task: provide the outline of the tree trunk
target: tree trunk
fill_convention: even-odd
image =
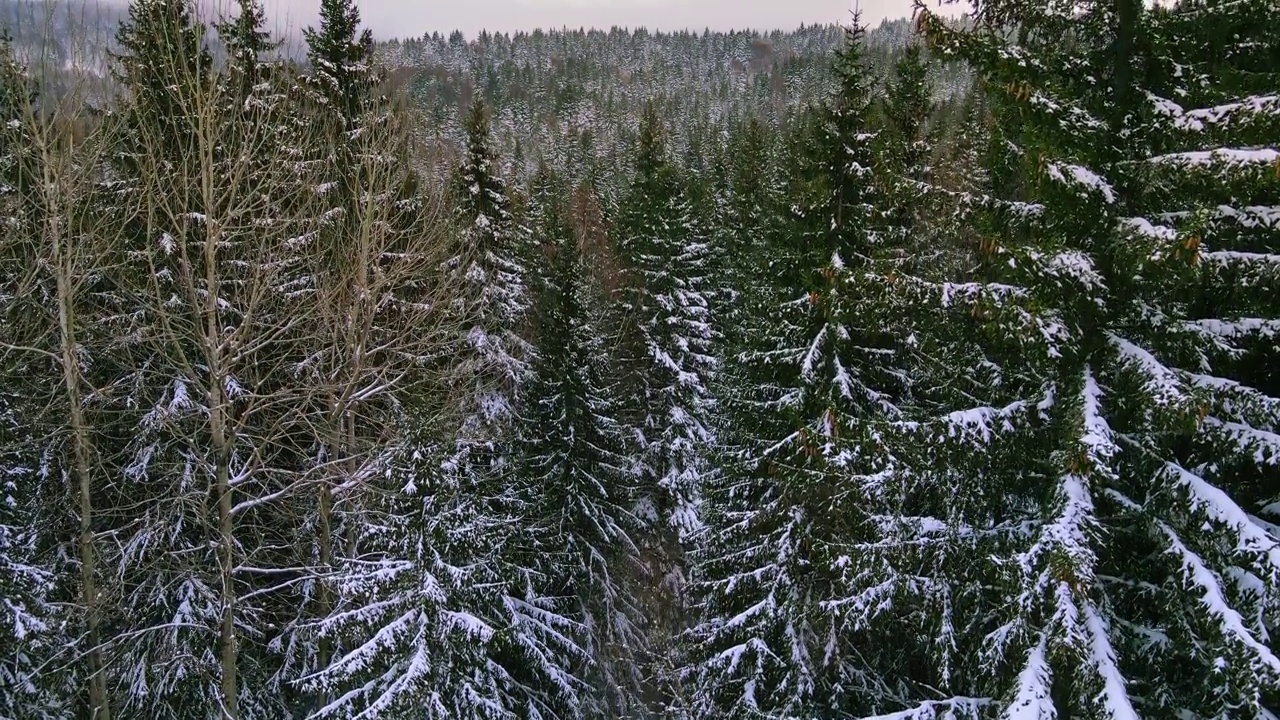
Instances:
[[[95,561],[91,464],[92,450],[81,398],[81,376],[76,342],[72,272],[72,264],[63,241],[55,188],[56,178],[51,176],[50,165],[46,157],[44,177],[46,192],[50,193],[45,215],[56,285],[60,343],[59,356],[69,410],[73,449],[73,469],[77,487],[79,519],[78,548],[80,563],[81,601],[86,619],[86,641],[88,646],[90,720],[110,720],[111,711],[100,644],[98,596],[95,581]]]

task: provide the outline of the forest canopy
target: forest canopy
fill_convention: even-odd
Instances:
[[[322,0],[319,20],[294,43],[269,32],[260,0],[208,16],[189,0],[132,0],[124,10],[77,14],[70,5],[3,2],[0,85],[0,719],[205,720],[353,719],[997,720],[1276,719],[1280,698],[1280,88],[1280,6],[1266,0],[980,1],[961,19],[918,5],[909,20],[760,32],[569,30],[374,40],[352,0]]]

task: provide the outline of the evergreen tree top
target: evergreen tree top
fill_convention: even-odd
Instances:
[[[129,5],[128,18],[120,24],[116,34],[116,39],[121,48],[114,71],[117,80],[130,88],[149,87],[154,90],[165,90],[174,84],[175,75],[189,69],[202,74],[212,66],[212,58],[205,42],[205,27],[195,19],[191,0],[135,0]]]
[[[304,37],[308,45],[308,59],[313,67],[329,72],[339,72],[351,64],[363,62],[371,56],[373,45],[371,29],[360,29],[360,13],[352,0],[321,0],[318,28],[307,27],[304,31]]]
[[[265,30],[266,11],[260,0],[237,0],[238,12],[234,18],[225,19],[216,26],[220,38],[227,46],[230,55],[243,65],[280,46],[281,41],[273,41],[269,32]]]
[[[319,85],[324,101],[340,113],[343,123],[349,128],[355,124],[363,100],[371,91],[376,79],[373,64],[374,43],[370,29],[360,29],[360,14],[352,0],[321,0],[319,28],[308,27],[303,34],[308,46],[307,55],[311,70],[312,81]]]
[[[650,181],[665,176],[669,169],[667,150],[662,123],[655,104],[651,102],[646,105],[639,124],[635,168],[637,179],[642,182]]]

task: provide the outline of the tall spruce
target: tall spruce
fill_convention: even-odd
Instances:
[[[636,490],[628,453],[630,446],[617,415],[620,406],[616,382],[611,382],[605,333],[587,284],[589,273],[576,235],[568,225],[563,186],[544,168],[535,179],[532,228],[535,238],[552,253],[549,276],[539,303],[538,349],[522,437],[521,500],[529,543],[525,551],[529,611],[542,606],[525,624],[547,624],[575,643],[562,649],[563,678],[556,680],[556,667],[536,668],[548,690],[558,691],[563,708],[554,717],[606,717],[626,706],[628,679],[616,677],[634,663],[638,609],[633,594],[639,551],[633,539],[638,524],[631,511]]]
[[[1261,55],[1234,51],[1241,46],[1275,47],[1258,27],[1275,21],[1275,8],[1261,2],[1227,7],[1193,2],[1155,9],[1124,3],[1086,3],[1071,17],[1036,2],[1001,5],[989,17],[1022,28],[1014,38],[990,26],[963,33],[922,9],[922,25],[935,50],[978,67],[997,108],[1001,163],[992,176],[1014,179],[986,204],[1000,221],[985,238],[980,335],[1006,348],[989,359],[985,406],[962,415],[969,430],[943,432],[968,438],[955,456],[957,466],[983,469],[982,480],[955,494],[950,533],[968,533],[990,565],[967,580],[968,591],[994,612],[955,640],[983,662],[951,674],[948,691],[994,704],[1005,717],[1271,717],[1276,707],[1277,663],[1269,642],[1277,591],[1277,537],[1260,513],[1267,505],[1254,480],[1274,471],[1275,401],[1238,360],[1276,310],[1256,297],[1248,301],[1227,289],[1243,277],[1268,278],[1269,235],[1235,219],[1275,198],[1274,138],[1248,134],[1275,112],[1253,92],[1271,85]],[[1244,74],[1260,83],[1245,91],[1231,82]],[[1028,346],[1030,328],[1044,339]],[[1217,122],[1238,112],[1241,123]]]
[[[714,337],[706,288],[708,246],[701,234],[677,170],[669,158],[661,120],[652,104],[640,120],[639,141],[633,179],[618,214],[616,231],[631,274],[625,302],[632,337],[627,339],[633,381],[644,411],[637,421],[641,494],[639,515],[652,524],[657,533],[678,544],[698,529],[697,508],[701,483],[707,470],[703,450],[710,438],[709,417],[713,404],[708,387],[716,363],[711,354]]]
[[[684,629],[687,602],[685,554],[700,527],[699,508],[703,487],[712,471],[708,449],[713,440],[712,415],[715,405],[711,392],[715,371],[710,248],[682,177],[670,158],[663,124],[651,103],[640,121],[634,172],[619,208],[614,230],[627,270],[620,311],[623,315],[622,355],[627,371],[626,392],[636,399],[627,418],[636,438],[634,466],[638,487],[634,512],[646,527],[641,537],[650,589],[642,599],[647,609],[647,639],[637,656],[645,659],[637,669],[637,678],[652,686],[645,692],[661,695],[665,660],[676,637]]]
[[[375,61],[370,30],[361,28],[359,11],[351,0],[326,0],[321,3],[318,26],[305,28],[308,68],[295,92],[308,99],[309,118],[322,140],[308,144],[298,162],[310,167],[309,179],[324,208],[314,240],[321,251],[318,264],[309,268],[317,284],[333,291],[319,296],[331,303],[323,312],[330,348],[321,352],[315,382],[326,389],[327,399],[313,411],[322,419],[313,450],[313,471],[323,477],[316,484],[315,505],[308,523],[315,536],[314,564],[320,570],[290,644],[296,646],[303,663],[323,673],[335,655],[331,639],[323,634],[312,642],[304,639],[307,621],[328,622],[341,601],[339,589],[334,586],[335,568],[358,553],[357,541],[364,523],[360,517],[360,492],[338,499],[339,490],[359,470],[362,450],[380,442],[369,434],[372,424],[359,420],[366,404],[356,393],[369,347],[356,339],[367,340],[375,305],[365,293],[374,271],[374,259],[368,255],[376,241],[368,232],[370,188],[375,181],[368,153],[376,141],[393,126],[391,114],[380,96],[380,67]],[[318,697],[317,702],[326,706],[328,697]]]
[[[488,113],[482,101],[476,100],[467,119],[467,148],[453,181],[458,231],[457,251],[449,261],[449,275],[459,288],[455,310],[466,325],[454,362],[460,381],[468,387],[459,410],[462,421],[454,453],[446,462],[447,471],[462,475],[495,476],[510,471],[514,423],[520,412],[520,389],[529,377],[533,349],[519,331],[530,306],[518,232],[512,217],[506,181],[497,173],[496,156],[491,146]]]
[[[872,644],[870,628],[883,621],[892,598],[907,597],[913,588],[909,568],[891,553],[900,547],[894,535],[911,476],[891,429],[910,417],[913,308],[890,297],[892,271],[881,261],[889,242],[878,229],[884,200],[877,178],[876,136],[870,125],[873,94],[860,43],[862,29],[855,24],[836,60],[837,88],[829,101],[805,114],[797,129],[795,166],[788,186],[790,214],[772,254],[773,301],[761,306],[749,341],[734,363],[749,389],[731,398],[723,422],[736,428],[709,505],[710,528],[697,558],[698,623],[687,673],[694,685],[693,716],[729,714],[756,717],[855,716],[883,706],[901,681],[884,671],[895,662],[891,644]]]

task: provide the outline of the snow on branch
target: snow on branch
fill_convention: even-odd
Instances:
[[[1239,318],[1230,320],[1216,319],[1204,319],[1187,322],[1188,326],[1195,331],[1208,333],[1226,339],[1235,339],[1249,335],[1256,335],[1266,338],[1275,337],[1280,331],[1280,319],[1266,318]]]
[[[994,699],[961,696],[942,700],[926,701],[913,708],[891,713],[864,717],[860,720],[935,720],[940,717],[958,720],[965,718],[977,718],[981,716],[981,711],[995,704]]]
[[[1250,455],[1256,464],[1263,465],[1273,465],[1280,464],[1280,435],[1269,431],[1252,427],[1241,423],[1226,421],[1213,417],[1207,417],[1202,421],[1201,430],[1211,434],[1215,433],[1233,442],[1237,450]]]
[[[1252,264],[1264,266],[1271,270],[1280,270],[1280,254],[1257,253],[1234,251],[1214,251],[1203,253],[1201,257],[1208,262],[1225,265],[1232,264]]]
[[[1111,460],[1118,452],[1111,428],[1103,416],[1101,408],[1102,391],[1095,379],[1091,368],[1086,367],[1084,374],[1084,386],[1082,392],[1082,408],[1083,432],[1079,441],[1085,450],[1094,468],[1107,468]]]
[[[1047,636],[1042,634],[1037,645],[1029,653],[1025,664],[1018,677],[1015,697],[1001,716],[1003,720],[1054,720],[1057,715],[1051,696],[1052,670],[1047,659]]]
[[[1019,599],[1019,604],[1025,607],[1031,606],[1044,589],[1054,582],[1062,585],[1060,572],[1050,570],[1046,563],[1047,559],[1057,556],[1071,563],[1071,570],[1081,586],[1093,585],[1096,557],[1089,543],[1089,531],[1096,523],[1093,500],[1085,477],[1078,474],[1066,474],[1060,478],[1058,493],[1061,508],[1054,520],[1042,526],[1040,536],[1032,546],[1018,556],[1018,562],[1024,576],[1036,579],[1030,587],[1024,588]],[[1057,602],[1060,606],[1070,602],[1070,598],[1059,598]]]
[[[1187,378],[1193,386],[1211,392],[1221,411],[1231,414],[1235,419],[1243,421],[1247,418],[1271,424],[1280,423],[1280,399],[1264,394],[1256,389],[1230,379],[1198,373],[1187,373]]]
[[[1224,636],[1235,641],[1250,655],[1250,663],[1256,671],[1264,671],[1273,678],[1280,678],[1280,661],[1270,649],[1250,632],[1239,613],[1228,603],[1217,576],[1196,553],[1186,546],[1176,532],[1166,524],[1157,522],[1157,526],[1169,542],[1167,551],[1179,561],[1184,579],[1201,591],[1200,604],[1217,623]]]
[[[1097,698],[1103,707],[1107,718],[1111,720],[1140,720],[1130,701],[1126,682],[1117,665],[1116,658],[1109,635],[1109,627],[1091,603],[1086,603],[1084,608],[1085,622],[1089,630],[1090,642],[1090,653],[1089,660],[1103,680],[1103,691]]]
[[[1166,463],[1165,472],[1169,480],[1186,491],[1192,507],[1212,520],[1234,531],[1237,538],[1237,551],[1248,556],[1265,558],[1272,583],[1280,582],[1280,543],[1264,529],[1255,523],[1245,511],[1225,492],[1199,476],[1174,463]]]
[[[1171,242],[1176,241],[1178,235],[1176,230],[1165,225],[1156,225],[1146,218],[1138,217],[1124,219],[1123,224],[1143,236],[1162,242]]]
[[[1108,333],[1111,343],[1118,353],[1122,363],[1137,370],[1146,377],[1144,387],[1158,405],[1167,406],[1183,404],[1188,398],[1186,388],[1176,372],[1163,364],[1148,351],[1125,339],[1112,333]]]
[[[1082,186],[1088,191],[1095,191],[1100,193],[1107,203],[1113,203],[1117,200],[1114,188],[1100,176],[1087,168],[1077,165],[1069,164],[1049,163],[1046,168],[1046,172],[1051,179],[1061,184]]]
[[[1015,427],[1012,421],[1019,415],[1027,410],[1029,404],[1024,401],[1018,401],[1002,408],[988,407],[978,407],[952,412],[942,418],[942,425],[949,438],[968,438],[979,440],[984,444],[989,444],[993,435],[1014,431]]]
[[[1260,115],[1280,115],[1280,95],[1254,95],[1235,102],[1204,108],[1200,108],[1184,111],[1171,102],[1166,101],[1173,111],[1168,113],[1174,120],[1174,124],[1178,129],[1190,132],[1201,132],[1212,126],[1223,126],[1233,123],[1238,123]]]
[[[1011,285],[996,283],[942,283],[939,287],[941,291],[941,300],[943,308],[949,308],[956,304],[957,299],[972,302],[979,299],[991,299],[1002,302],[1012,299],[1021,299],[1029,296],[1029,292],[1024,288]]]
[[[1237,208],[1225,205],[1218,205],[1213,211],[1210,217],[1215,220],[1230,220],[1243,229],[1263,228],[1267,229],[1280,227],[1280,206],[1268,206],[1262,205]],[[1180,211],[1164,213],[1159,216],[1162,220],[1169,221],[1181,220],[1191,216],[1191,211]]]
[[[1178,152],[1153,157],[1148,161],[1154,164],[1191,166],[1232,165],[1271,164],[1280,161],[1280,151],[1269,148],[1250,149],[1246,148],[1219,148],[1213,150]]]

